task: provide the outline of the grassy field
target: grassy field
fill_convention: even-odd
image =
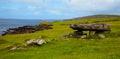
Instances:
[[[76,20],[58,21],[51,22],[49,23],[53,24],[53,29],[51,30],[38,31],[38,32],[26,34],[20,34],[12,35],[0,36],[0,59],[120,59],[120,17],[112,17],[110,18],[91,18],[80,20]],[[107,37],[104,39],[94,39],[96,38],[86,39],[82,40],[74,38],[70,38],[66,39],[60,38],[62,35],[74,32],[75,31],[70,28],[69,29],[69,24],[82,23],[84,22],[93,23],[99,23],[108,24],[110,25],[112,30],[110,34],[106,34]],[[44,39],[49,42],[48,43],[41,46],[34,46],[28,47],[24,50],[7,51],[9,50],[6,47],[14,45],[23,45],[25,42],[25,40],[32,39],[36,39],[40,36],[43,36],[43,40]]]

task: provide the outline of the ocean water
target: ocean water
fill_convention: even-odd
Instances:
[[[34,25],[32,26],[37,25],[42,21],[40,20],[19,20],[15,19],[17,20],[13,19],[0,19],[0,35],[4,32],[2,31],[6,31],[8,28],[14,28],[24,26],[29,25],[31,25],[29,26]],[[53,20],[46,20],[50,22],[51,21]]]

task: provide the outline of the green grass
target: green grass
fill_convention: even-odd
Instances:
[[[0,59],[120,59],[120,25],[120,21],[115,21],[109,22],[109,20],[113,20],[116,19],[120,20],[120,18],[91,18],[93,19],[76,20],[60,21],[52,22],[53,26],[54,29],[50,30],[39,31],[34,33],[24,34],[9,35],[3,36],[0,37]],[[104,39],[92,39],[94,40],[88,39],[82,40],[74,38],[69,38],[69,40],[61,38],[60,37],[65,34],[74,32],[75,31],[70,28],[69,29],[69,24],[81,23],[86,22],[90,23],[94,23],[99,20],[100,21],[96,23],[103,23],[108,24],[110,25],[112,30],[110,34],[106,34],[107,37]],[[6,49],[6,47],[17,44],[19,45],[23,45],[25,42],[25,40],[32,39],[36,39],[40,36],[44,36],[44,38],[46,41],[50,41],[48,43],[41,46],[37,46],[27,47],[27,50],[22,50],[8,51],[8,49]],[[61,25],[64,24],[66,25]]]

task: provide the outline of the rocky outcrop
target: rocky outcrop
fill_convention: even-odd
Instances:
[[[49,24],[41,24],[38,26],[26,26],[15,28],[10,28],[5,31],[4,32],[2,35],[3,36],[7,34],[20,34],[29,33],[33,33],[37,31],[45,30],[52,29],[51,25],[52,26],[51,24],[47,25]]]

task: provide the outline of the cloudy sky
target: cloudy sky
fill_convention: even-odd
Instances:
[[[90,15],[99,14],[116,14],[120,15],[120,0],[0,0],[0,18],[9,18],[24,19],[65,19],[77,17]]]

